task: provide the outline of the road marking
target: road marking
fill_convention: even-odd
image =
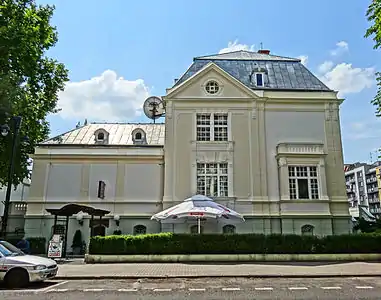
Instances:
[[[269,291],[274,289],[271,287],[258,287],[256,288],[255,289],[255,290],[262,291]]]
[[[204,288],[190,288],[187,290],[192,291],[206,291],[206,289]]]
[[[287,289],[292,290],[306,290],[309,288],[305,287],[290,287]]]
[[[373,289],[373,287],[371,286],[356,286],[356,289]]]
[[[223,291],[240,291],[241,289],[237,287],[238,288],[222,288]]]
[[[136,289],[118,289],[118,292],[135,292],[138,290]]]
[[[45,292],[48,293],[60,293],[67,292],[70,290],[66,289],[51,289]]]
[[[153,291],[160,292],[169,292],[173,290],[168,288],[167,289],[163,288],[164,289],[156,288],[158,289],[153,289]]]
[[[327,290],[337,290],[341,289],[341,287],[335,286],[327,287],[329,286],[325,287],[321,287],[322,289]]]
[[[104,289],[83,289],[84,292],[100,292],[104,291]]]
[[[58,282],[58,283],[51,286],[49,286],[45,288],[38,290],[38,292],[46,292],[52,289],[56,289],[57,287],[67,283],[70,281],[64,281],[62,282]]]

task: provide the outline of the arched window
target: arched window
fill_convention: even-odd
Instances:
[[[135,140],[141,140],[142,138],[142,133],[141,132],[137,132],[135,135]]]
[[[233,225],[227,225],[223,226],[223,233],[226,234],[234,234],[236,231],[236,227]]]
[[[198,234],[198,225],[192,225],[190,228],[190,233],[193,234]],[[203,231],[203,226],[200,226],[200,232],[202,235]]]
[[[104,144],[108,143],[108,141],[109,133],[105,130],[106,129],[100,128],[94,132],[95,138],[95,143],[98,144]]]
[[[133,234],[135,235],[139,235],[146,234],[147,228],[146,230],[146,226],[142,225],[137,225],[135,226],[134,226],[133,230]]]
[[[303,225],[301,228],[301,234],[304,235],[313,236],[314,234],[314,226],[310,225],[306,224],[308,225]]]
[[[103,132],[99,132],[97,136],[97,139],[100,140],[104,140],[104,133]]]
[[[143,144],[147,144],[146,139],[146,134],[144,130],[140,128],[135,128],[132,132],[132,139],[134,144],[138,144],[139,145]]]

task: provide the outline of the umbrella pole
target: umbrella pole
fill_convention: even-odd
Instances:
[[[199,217],[197,218],[198,222],[198,234],[202,233],[201,232],[201,221]]]

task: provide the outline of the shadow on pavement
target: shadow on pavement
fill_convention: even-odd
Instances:
[[[59,282],[49,281],[44,281],[46,282],[31,283],[26,287],[25,288],[17,289],[12,289],[15,290],[37,290],[47,288],[51,286],[55,285]],[[7,288],[3,282],[0,282],[0,291],[5,290],[11,290]]]

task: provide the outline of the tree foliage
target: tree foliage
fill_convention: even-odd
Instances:
[[[45,55],[46,51],[55,45],[58,40],[57,30],[50,23],[54,10],[54,6],[44,5],[37,5],[35,0],[0,0],[0,125],[7,124],[11,127],[11,116],[19,116],[23,117],[20,132],[20,137],[27,136],[30,142],[28,146],[19,143],[15,158],[15,170],[12,183],[16,185],[28,176],[29,153],[33,150],[37,143],[47,138],[49,131],[49,124],[46,119],[49,114],[58,112],[56,108],[59,91],[63,90],[65,83],[68,79],[68,72],[63,64]],[[6,184],[11,151],[12,133],[4,138],[0,135],[0,186]]]
[[[366,14],[367,18],[371,25],[367,30],[365,34],[365,38],[371,37],[375,43],[374,49],[379,49],[381,46],[381,0],[373,0],[369,6]],[[378,88],[377,93],[373,100],[371,102],[376,108],[376,116],[381,118],[381,72],[376,72],[376,76]]]

